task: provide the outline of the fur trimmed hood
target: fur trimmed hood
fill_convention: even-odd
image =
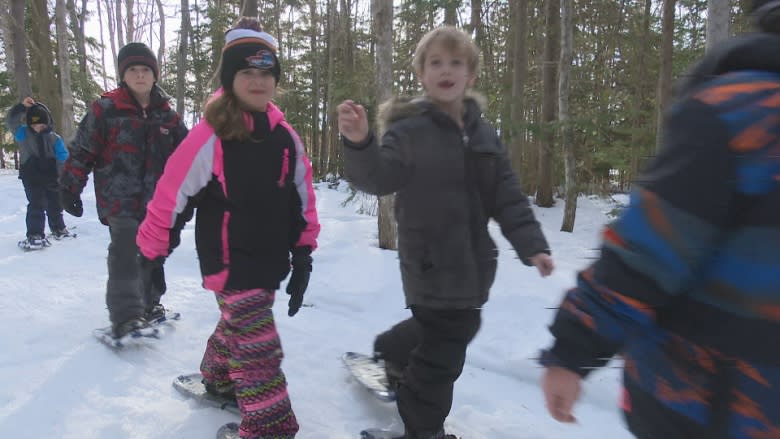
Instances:
[[[383,133],[390,124],[399,120],[419,115],[429,111],[437,111],[433,104],[426,95],[414,97],[394,97],[379,105],[376,120],[378,133]],[[466,114],[470,116],[475,114],[479,117],[487,107],[487,100],[485,96],[473,90],[467,90],[464,99],[464,103],[466,110]]]

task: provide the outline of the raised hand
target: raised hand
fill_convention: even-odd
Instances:
[[[30,97],[25,97],[22,101],[21,103],[26,107],[28,108],[34,105],[35,103],[34,99]]]
[[[576,420],[572,413],[573,406],[579,396],[581,387],[581,377],[576,373],[561,367],[554,366],[546,368],[542,380],[542,388],[544,395],[547,409],[550,414],[555,420],[565,423],[574,423]]]
[[[367,139],[369,132],[369,126],[366,111],[364,107],[350,100],[346,100],[337,106],[338,118],[338,127],[341,134],[343,136],[352,143],[362,143]]]
[[[555,269],[553,260],[549,254],[543,253],[538,253],[530,258],[531,264],[536,267],[542,277],[546,277],[550,275],[553,271]]]

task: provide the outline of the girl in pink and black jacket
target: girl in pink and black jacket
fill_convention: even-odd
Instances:
[[[197,207],[195,237],[204,287],[215,292],[222,315],[214,333],[208,341],[201,368],[207,390],[223,395],[235,395],[242,415],[241,425],[228,425],[243,438],[293,438],[299,428],[287,394],[285,378],[281,370],[282,351],[272,312],[275,291],[293,268],[286,292],[291,295],[288,315],[293,316],[301,305],[312,265],[311,253],[316,247],[319,230],[310,164],[299,136],[286,121],[283,114],[272,102],[280,74],[276,43],[272,36],[262,31],[255,20],[243,19],[227,33],[219,74],[222,86],[207,105],[204,117],[192,130],[170,159],[147,208],[147,215],[139,230],[136,240],[146,265],[152,267],[162,261],[178,243],[181,228]]]

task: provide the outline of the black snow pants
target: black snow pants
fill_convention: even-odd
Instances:
[[[481,322],[481,309],[435,309],[412,305],[412,317],[399,323],[376,337],[374,351],[382,358],[403,370],[397,393],[397,406],[405,427],[407,437],[411,439],[425,439],[440,431],[452,405],[454,383],[461,374],[465,361],[467,346],[478,332]]]

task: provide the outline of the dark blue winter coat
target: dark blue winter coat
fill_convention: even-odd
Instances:
[[[620,351],[625,361],[623,408],[631,431],[641,438],[780,439],[780,60],[780,36],[761,34],[735,40],[709,55],[696,69],[667,115],[663,148],[639,181],[626,212],[605,230],[600,259],[579,275],[577,287],[568,292],[550,329],[556,339],[553,347],[544,353],[542,364],[563,366],[584,376]]]

